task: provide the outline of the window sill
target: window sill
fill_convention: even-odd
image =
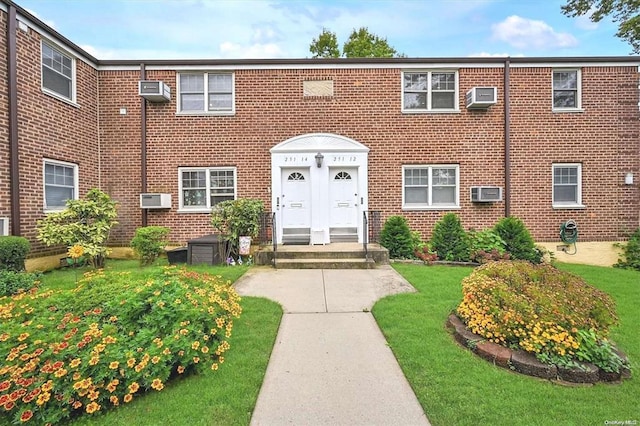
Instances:
[[[233,116],[235,115],[235,111],[212,112],[195,111],[191,112],[182,112],[180,111],[175,113],[178,116],[208,116],[206,117],[213,116]]]
[[[452,206],[454,205],[448,206],[415,206],[405,205],[401,207],[403,211],[414,211],[437,210],[459,210],[462,208],[459,206]]]
[[[567,108],[563,109],[557,108],[559,109],[553,108],[552,107],[552,112],[555,113],[582,113],[586,111],[582,108]]]
[[[581,204],[574,204],[570,205],[552,205],[553,210],[567,210],[572,209],[577,210],[586,209],[586,206]]]
[[[404,114],[410,114],[408,115],[419,114],[457,114],[461,113],[461,109],[441,110],[419,110],[403,109],[401,112]]]
[[[207,214],[211,213],[211,209],[209,208],[201,208],[193,209],[179,208],[177,211],[177,213],[203,213],[207,213]]]
[[[56,99],[76,108],[80,108],[80,105],[76,103],[76,102],[54,92],[46,89],[47,88],[42,88],[42,92],[46,95]]]

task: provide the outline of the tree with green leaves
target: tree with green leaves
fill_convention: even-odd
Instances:
[[[336,34],[324,28],[319,36],[313,39],[310,45],[310,52],[313,54],[313,58],[337,58],[342,56],[349,58],[369,58],[376,57],[380,58],[403,57],[405,56],[397,52],[394,48],[390,46],[386,38],[383,38],[371,33],[366,27],[362,27],[358,30],[354,29],[347,40],[344,44],[341,53],[339,48]]]
[[[637,0],[568,0],[566,4],[561,7],[562,13],[567,16],[572,17],[587,15],[592,22],[598,22],[607,16],[611,16],[612,20],[619,24],[616,36],[630,43],[633,48],[633,53],[640,53],[640,2]]]
[[[386,38],[382,38],[374,34],[370,33],[366,27],[362,27],[357,30],[354,29],[350,35],[348,40],[344,43],[343,50],[344,56],[348,58],[362,58],[371,57],[388,58],[402,56],[393,48],[389,45]]]
[[[65,210],[49,214],[37,223],[38,239],[48,246],[62,244],[68,247],[81,245],[83,253],[87,255],[92,265],[96,268],[104,268],[104,262],[109,251],[107,244],[111,228],[118,223],[116,204],[106,193],[94,188],[89,191],[84,199],[67,201]]]
[[[341,55],[337,40],[336,34],[323,27],[322,33],[318,37],[313,39],[309,49],[313,56],[313,58],[337,58]]]

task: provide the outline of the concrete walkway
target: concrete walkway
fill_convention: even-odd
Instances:
[[[375,301],[389,294],[414,291],[413,287],[387,265],[373,270],[278,270],[268,268],[253,268],[235,284],[238,294],[264,297],[280,302],[285,312],[253,415],[251,425],[430,425],[424,413],[370,312]]]

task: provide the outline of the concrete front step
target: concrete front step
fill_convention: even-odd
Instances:
[[[286,259],[329,259],[333,260],[354,259],[364,259],[365,255],[363,250],[339,251],[322,251],[310,249],[307,251],[289,251],[279,250],[277,253],[277,260]]]
[[[283,259],[278,256],[275,262],[275,267],[279,269],[372,269],[376,267],[376,263],[372,259],[356,258],[337,259],[335,258],[295,258]]]

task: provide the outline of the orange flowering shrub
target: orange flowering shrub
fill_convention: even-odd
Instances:
[[[588,360],[582,349],[587,329],[594,334],[599,342],[605,343],[609,328],[617,322],[613,299],[605,293],[587,284],[579,277],[559,270],[548,264],[535,265],[525,261],[490,263],[477,268],[472,274],[463,280],[463,299],[455,312],[472,332],[481,336],[492,342],[511,348],[518,348],[534,354],[543,361],[557,361]]]
[[[137,394],[152,389],[160,392],[171,377],[208,368],[215,370],[224,362],[223,354],[231,347],[226,339],[230,337],[234,319],[241,314],[240,299],[231,286],[215,277],[170,267],[151,275],[143,282],[131,282],[127,273],[89,272],[73,292],[41,292],[0,298],[0,354],[6,354],[0,369],[0,417],[16,423],[25,422],[54,424],[66,418],[85,413],[91,415],[107,408],[129,403]]]

